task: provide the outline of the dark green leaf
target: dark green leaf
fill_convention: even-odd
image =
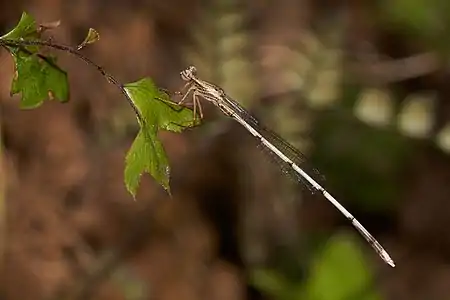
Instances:
[[[45,56],[38,54],[39,46],[16,46],[18,47],[9,46],[7,48],[13,57],[15,65],[15,74],[11,88],[11,95],[22,93],[21,104],[21,108],[33,108],[39,106],[47,98],[52,99],[56,98],[62,102],[68,101],[69,93],[67,73],[58,67],[54,58]],[[40,35],[34,19],[26,13],[23,13],[18,25],[8,33],[0,38],[20,41],[21,39],[28,40],[38,40]]]
[[[56,98],[62,102],[68,101],[69,95],[69,91],[67,73],[57,66],[54,59],[50,57],[44,57],[33,54],[28,54],[21,50],[12,52],[15,62],[16,74],[13,80],[11,88],[11,95],[18,93],[22,94],[20,107],[25,108],[33,108],[39,106],[47,98],[52,99]]]

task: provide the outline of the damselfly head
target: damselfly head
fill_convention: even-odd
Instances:
[[[191,66],[181,72],[180,74],[181,78],[185,81],[188,81],[195,77],[197,70],[194,66]]]

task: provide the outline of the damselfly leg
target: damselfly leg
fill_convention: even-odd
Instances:
[[[191,93],[192,91],[193,118],[194,122],[194,124],[197,120],[197,108],[198,106],[199,115],[200,119],[203,119],[203,111],[199,96],[201,96],[196,89],[194,85],[190,82],[187,82],[180,91],[174,93],[183,97],[181,99],[177,104],[179,105],[183,105],[183,104]]]
[[[203,111],[201,102],[199,97],[201,96],[196,89],[195,91],[194,89],[193,95],[194,111],[194,115],[196,115],[196,107],[198,107],[200,119],[203,119]]]

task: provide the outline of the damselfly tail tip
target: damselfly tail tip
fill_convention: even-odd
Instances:
[[[395,263],[386,250],[371,236],[371,240],[368,239],[368,240],[379,255],[386,263],[392,267],[395,267]]]
[[[395,267],[395,263],[394,261],[390,256],[384,249],[381,253],[380,251],[380,255],[383,260],[392,267]]]
[[[392,267],[395,267],[395,264],[393,260],[388,253],[381,245],[355,218],[352,218],[352,223],[355,227],[369,243],[382,259],[388,264]]]

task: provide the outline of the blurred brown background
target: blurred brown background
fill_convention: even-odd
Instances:
[[[172,166],[172,199],[148,176],[144,176],[136,203],[125,190],[123,182],[124,157],[138,130],[135,118],[122,95],[94,70],[65,53],[58,53],[59,64],[69,72],[72,99],[67,105],[49,101],[36,110],[18,110],[18,98],[8,96],[14,67],[7,51],[0,51],[1,131],[2,142],[0,207],[1,299],[351,299],[450,299],[450,195],[449,62],[450,4],[443,0],[315,1],[302,0],[208,1],[101,1],[21,0],[0,2],[0,25],[2,34],[13,28],[25,10],[41,23],[61,19],[61,26],[52,32],[55,41],[75,46],[81,42],[90,26],[100,31],[100,41],[82,51],[125,84],[149,75],[159,86],[175,91],[182,86],[178,73],[190,64],[197,65],[200,77],[218,84],[272,128],[303,151],[327,178],[327,188],[379,239],[397,263],[395,270],[385,265],[345,219],[321,197],[285,180],[263,157],[245,131],[206,104],[204,124],[180,134],[160,133]],[[334,240],[344,239],[348,252],[331,247]],[[333,269],[336,260],[344,266]]]

